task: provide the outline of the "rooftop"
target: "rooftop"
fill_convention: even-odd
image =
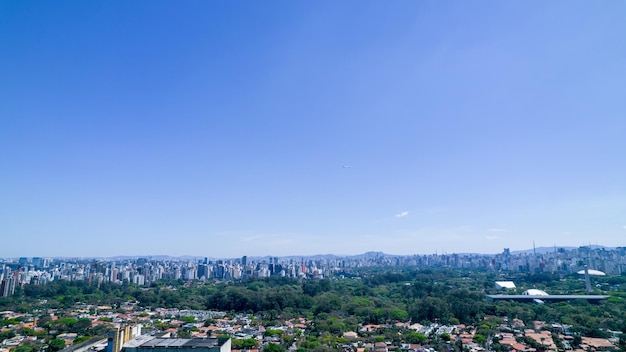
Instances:
[[[532,301],[536,299],[543,301],[561,301],[581,299],[587,300],[593,302],[603,300],[608,298],[608,295],[487,295],[488,300],[503,300],[526,301]]]
[[[190,339],[180,338],[159,338],[152,336],[142,335],[127,342],[123,347],[136,348],[152,348],[150,349],[162,348],[213,348],[222,346],[228,339],[208,338],[194,338]]]

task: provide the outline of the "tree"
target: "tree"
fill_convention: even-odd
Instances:
[[[31,352],[33,351],[33,347],[28,344],[27,344],[16,347],[10,351],[15,352]]]
[[[268,343],[263,349],[263,352],[285,352],[285,348],[277,344],[272,343]]]
[[[252,349],[257,347],[258,346],[258,342],[256,339],[252,338],[247,338],[249,339],[233,339],[232,342],[232,349]]]
[[[319,296],[318,296],[316,304],[314,308],[314,314],[318,314],[323,312],[328,313],[341,309],[342,302],[340,297],[336,295],[332,294],[324,294]]]
[[[232,349],[254,349],[258,347],[258,341],[254,338],[249,338],[245,339],[233,339],[232,342]]]
[[[281,342],[282,340],[281,346],[282,346],[287,349],[288,348],[292,346],[295,341],[295,337],[291,335],[287,334],[282,334],[281,337]]]
[[[576,348],[579,347],[582,342],[582,338],[580,334],[574,334],[572,342],[572,347]]]
[[[180,320],[186,323],[194,323],[195,321],[195,317],[191,316],[184,316],[180,317]]]
[[[477,343],[478,344],[483,345],[486,341],[486,337],[484,335],[480,334],[475,334],[473,338],[473,342]]]
[[[48,351],[53,352],[59,351],[66,347],[65,340],[57,338],[53,338],[48,344]]]
[[[283,332],[282,330],[276,329],[267,329],[264,333],[265,336],[280,336]]]
[[[178,337],[181,338],[190,338],[192,337],[191,332],[185,329],[179,329],[177,332]]]
[[[72,344],[75,345],[76,345],[89,340],[91,339],[91,336],[80,336],[75,339],[74,340]]]
[[[427,336],[421,333],[416,332],[412,332],[406,335],[405,334],[405,338],[408,343],[415,344],[421,344],[425,343],[428,339]]]
[[[0,331],[0,340],[3,340],[12,338],[16,336],[14,331],[10,330],[6,330],[8,331]]]
[[[91,319],[87,318],[81,318],[74,324],[74,328],[80,331],[84,331],[86,329],[90,328],[92,325]]]

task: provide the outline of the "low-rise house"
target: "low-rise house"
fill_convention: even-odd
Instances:
[[[348,331],[344,333],[343,332],[343,337],[346,338],[350,339],[354,339],[358,338],[358,334],[356,332],[352,331]]]
[[[467,344],[473,343],[473,334],[469,334],[465,333],[463,334],[459,334],[458,337],[464,345]]]
[[[552,351],[556,351],[557,348],[552,338],[552,332],[544,330],[539,332],[540,333],[535,333],[534,330],[528,329],[525,332],[525,336],[529,337],[539,344],[542,345],[544,350]]]
[[[12,347],[19,346],[21,342],[25,339],[25,337],[20,335],[17,335],[11,338],[7,339],[5,339],[2,343],[2,345],[8,347]]]
[[[529,347],[524,344],[518,343],[516,343],[511,346],[511,351],[520,352],[534,352],[537,350],[534,348]]]
[[[73,343],[73,342],[77,337],[77,333],[65,333],[57,335],[59,336],[56,337],[65,341],[66,345],[69,345]]]
[[[374,345],[374,351],[379,352],[388,352],[387,344],[384,342],[376,342]]]
[[[418,351],[423,347],[419,344],[403,344],[401,347],[401,349],[406,351],[409,352],[414,352]]]
[[[525,326],[524,322],[521,319],[515,318],[511,320],[511,326],[515,328],[520,328],[525,327]]]
[[[423,329],[424,327],[423,325],[418,323],[415,323],[407,327],[412,330],[419,331]]]
[[[582,337],[581,348],[585,350],[598,351],[604,351],[615,350],[616,346],[612,344],[609,340],[601,338]]]
[[[367,324],[369,325],[365,325],[358,331],[365,332],[372,332],[385,326],[373,324]]]
[[[505,334],[507,335],[503,335],[499,342],[501,345],[505,346],[509,346],[511,347],[517,343],[516,339],[510,334]]]

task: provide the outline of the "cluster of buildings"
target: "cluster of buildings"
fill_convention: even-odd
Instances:
[[[508,248],[504,248],[503,253],[493,254],[442,254],[403,256],[390,256],[382,255],[365,261],[359,260],[349,260],[345,262],[346,266],[393,265],[429,267],[443,267],[467,269],[485,269],[497,271],[540,273],[572,274],[584,269],[585,266],[599,270],[610,275],[619,275],[626,270],[626,247],[609,248],[593,246],[585,246],[574,248],[566,248],[560,247],[536,249],[518,252],[513,252]]]
[[[501,253],[495,255],[477,254],[442,254],[399,256],[373,252],[356,256],[340,257],[331,255],[310,257],[261,257],[212,260],[208,258],[170,258],[158,257],[87,259],[55,258],[21,258],[0,260],[0,296],[13,295],[16,287],[26,284],[45,284],[54,280],[86,280],[94,284],[105,282],[121,283],[125,282],[141,285],[149,285],[153,282],[166,279],[175,280],[234,280],[258,277],[322,278],[347,274],[356,268],[380,266],[433,267],[442,267],[466,269],[485,269],[497,271],[571,274],[579,271],[586,266],[600,270],[610,275],[620,275],[626,268],[626,248],[581,247],[577,248],[555,248],[550,250],[518,252],[514,253],[507,248]]]
[[[273,276],[299,278],[323,278],[329,276],[335,265],[330,265],[326,262],[309,260],[296,263],[293,259],[286,261],[273,257],[250,261],[245,256],[239,259],[222,260],[196,259],[170,259],[150,258],[100,259],[64,258],[46,259],[43,266],[42,261],[26,258],[0,260],[0,280],[2,297],[14,294],[16,286],[27,284],[45,284],[55,280],[64,280],[71,281],[86,280],[93,284],[98,284],[103,282],[122,283],[126,282],[144,286],[160,280],[236,280],[254,277],[261,278]]]
[[[224,312],[183,310],[160,308],[146,310],[129,301],[116,310],[111,307],[80,304],[68,310],[47,309],[38,315],[8,311],[0,312],[0,320],[20,321],[17,325],[0,326],[1,331],[11,330],[17,333],[14,337],[0,341],[0,352],[7,352],[16,347],[36,341],[38,337],[49,333],[41,333],[42,327],[37,326],[37,319],[46,315],[53,320],[63,317],[88,318],[93,326],[105,324],[110,327],[107,338],[96,338],[75,345],[76,333],[66,333],[55,336],[66,341],[66,352],[168,352],[260,352],[270,343],[282,344],[285,336],[296,337],[290,350],[296,350],[299,341],[305,341],[313,323],[303,317],[274,321],[272,326],[263,326],[257,319],[246,314],[228,314]],[[575,351],[617,351],[618,331],[609,339],[577,336],[571,332],[571,326],[539,321],[524,322],[520,319],[490,317],[490,321],[501,322],[492,331],[493,335],[487,340],[477,339],[481,332],[478,327],[462,325],[442,325],[435,323],[424,325],[412,322],[396,322],[378,325],[360,325],[356,331],[343,331],[341,348],[345,352],[434,352],[433,343],[462,345],[464,350],[476,352],[493,350],[496,342],[509,351],[526,352],[568,350]],[[409,336],[411,331],[420,333],[429,338],[422,345],[406,341],[401,336]],[[252,339],[257,342],[247,350],[234,350],[232,340]],[[404,333],[398,334],[399,338],[380,340],[383,331],[393,327]],[[32,331],[32,336],[18,335]],[[181,336],[181,331],[186,331],[188,336]]]

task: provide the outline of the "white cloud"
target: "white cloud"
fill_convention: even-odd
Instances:
[[[624,229],[626,230],[626,225],[624,225],[623,228]]]
[[[498,238],[498,236],[485,236],[485,239],[490,240],[494,240]]]
[[[511,230],[504,228],[491,228],[487,230],[488,232],[497,233],[510,232]]]
[[[403,211],[405,212],[402,212],[398,214],[394,215],[397,217],[404,217],[408,215],[409,213],[407,211]]]

